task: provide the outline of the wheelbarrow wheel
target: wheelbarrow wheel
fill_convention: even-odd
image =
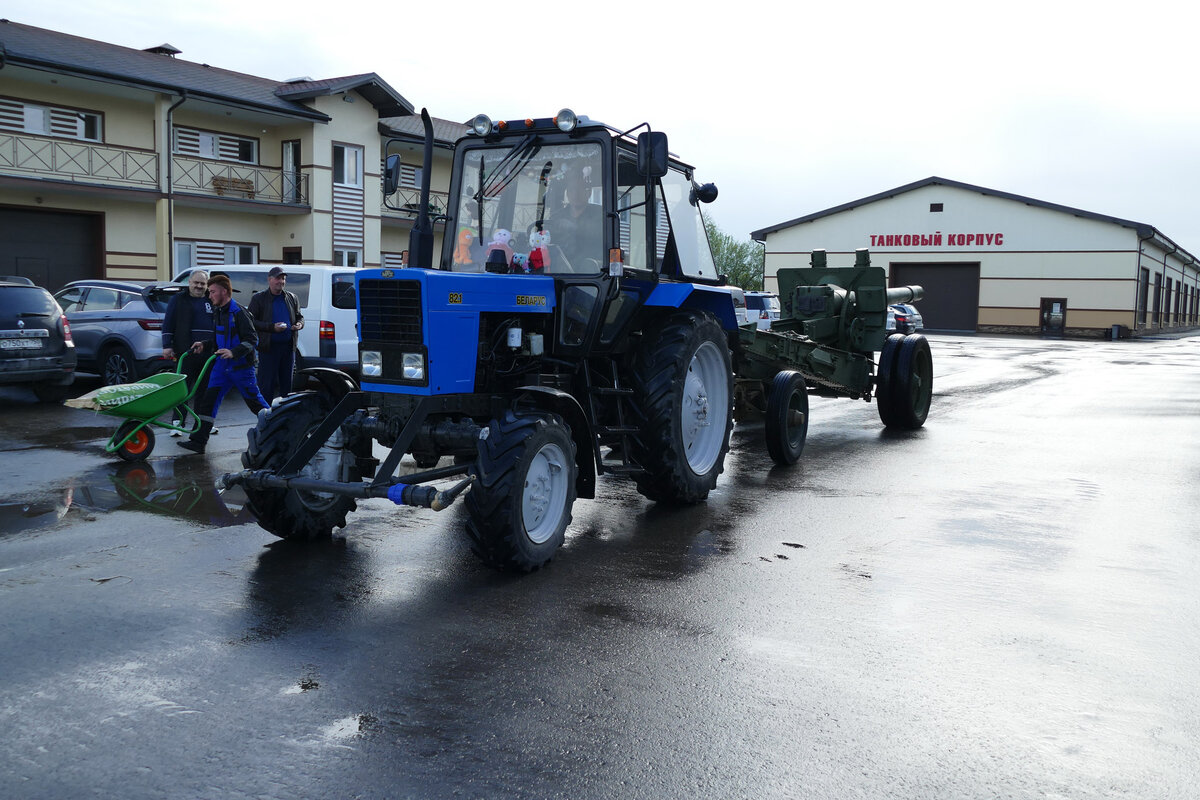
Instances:
[[[117,448],[116,452],[119,457],[126,461],[138,461],[145,460],[152,452],[155,445],[155,436],[153,430],[148,426],[144,426]],[[130,432],[140,424],[138,420],[125,420],[118,429],[115,435],[115,440],[119,441],[125,438]]]

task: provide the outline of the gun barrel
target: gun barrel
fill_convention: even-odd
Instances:
[[[887,304],[916,302],[922,299],[924,295],[923,287],[915,285],[909,286],[893,287],[887,289]]]

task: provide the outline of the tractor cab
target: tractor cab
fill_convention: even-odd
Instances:
[[[563,110],[553,118],[494,122],[484,114],[473,119],[470,133],[457,142],[446,231],[438,268],[448,271],[553,277],[559,315],[553,349],[561,356],[610,348],[635,312],[660,280],[709,284],[720,284],[699,205],[716,198],[716,187],[694,185],[691,167],[669,157],[665,133],[621,131]]]

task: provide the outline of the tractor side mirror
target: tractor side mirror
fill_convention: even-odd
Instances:
[[[388,197],[399,187],[400,179],[401,160],[399,154],[392,154],[387,157],[383,179],[383,194]]]
[[[639,174],[649,178],[658,178],[663,176],[667,173],[668,165],[668,142],[666,133],[646,131],[638,135],[637,144],[637,161]]]
[[[717,187],[712,183],[708,183],[701,185],[694,184],[691,193],[691,204],[696,205],[698,201],[707,204],[711,203],[716,200],[718,193]]]

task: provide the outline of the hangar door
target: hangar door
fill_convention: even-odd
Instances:
[[[980,270],[980,262],[960,263],[898,263],[892,262],[889,271],[890,286],[919,285],[925,289],[925,298],[916,304],[924,319],[926,329],[959,332],[976,332],[978,321]]]
[[[16,275],[28,278],[53,292],[72,280],[102,277],[102,216],[93,214],[80,214],[10,208],[0,208],[0,275]]]

